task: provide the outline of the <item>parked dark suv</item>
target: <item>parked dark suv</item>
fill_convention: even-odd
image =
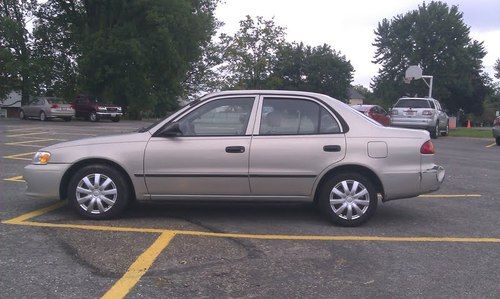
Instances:
[[[97,121],[101,119],[110,119],[114,122],[118,122],[123,114],[121,107],[113,104],[104,103],[96,97],[82,94],[77,96],[74,103],[75,113],[75,117],[82,117],[88,119],[93,122]]]

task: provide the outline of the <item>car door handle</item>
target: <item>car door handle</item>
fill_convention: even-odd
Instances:
[[[244,153],[245,151],[245,147],[243,146],[229,146],[225,148],[225,151],[228,153]]]
[[[337,152],[341,151],[341,146],[339,145],[325,145],[323,148],[324,151],[327,152]]]

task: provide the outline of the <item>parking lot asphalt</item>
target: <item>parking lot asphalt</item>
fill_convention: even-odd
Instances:
[[[22,170],[38,148],[66,140],[132,131],[147,124],[142,122],[50,122],[10,120],[0,119],[1,180],[0,185],[0,270],[0,297],[62,297],[67,298],[110,297],[150,298],[155,297],[388,297],[499,297],[500,284],[500,147],[491,146],[493,139],[454,138],[446,137],[435,140],[437,162],[446,168],[447,176],[440,190],[428,196],[381,203],[374,217],[360,228],[346,228],[333,226],[320,215],[310,203],[237,203],[233,202],[175,203],[136,203],[119,219],[108,221],[92,221],[80,219],[64,203],[55,199],[41,200],[24,197],[25,184],[22,179]]]

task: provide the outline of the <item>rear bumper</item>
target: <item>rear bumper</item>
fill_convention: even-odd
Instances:
[[[50,111],[45,115],[50,118],[55,117],[71,117],[75,116],[75,111],[73,110],[70,110],[66,111]]]
[[[43,198],[59,198],[59,189],[61,180],[64,173],[69,168],[70,164],[57,164],[37,165],[29,164],[24,169],[23,178],[25,179],[27,186],[25,194],[30,197]]]
[[[390,123],[391,126],[407,128],[419,129],[423,129],[428,130],[426,129],[434,128],[436,122],[432,119],[426,118],[391,118]]]
[[[499,138],[500,136],[500,126],[495,126],[494,128],[493,126],[492,133],[493,131],[493,135],[495,138]]]
[[[382,175],[381,177],[385,192],[384,201],[415,197],[416,196],[438,190],[444,180],[445,175],[445,171],[443,167],[438,165],[432,164],[429,168],[423,171],[410,173],[411,172],[401,172]]]
[[[438,190],[444,180],[445,174],[445,170],[442,166],[436,165],[431,168],[421,172],[420,188],[421,194],[426,193]]]

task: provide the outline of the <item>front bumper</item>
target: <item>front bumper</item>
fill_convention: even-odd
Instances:
[[[124,114],[121,112],[99,112],[99,111],[95,113],[97,114],[99,118],[109,118],[120,117]]]
[[[444,180],[445,174],[445,170],[442,166],[436,165],[431,168],[421,172],[420,189],[421,193],[426,193],[438,190]]]
[[[70,166],[70,164],[49,164],[45,165],[37,165],[31,164],[26,166],[24,169],[23,177],[27,184],[27,188],[25,193],[27,196],[39,198],[59,198],[59,192],[61,180],[65,172]]]

